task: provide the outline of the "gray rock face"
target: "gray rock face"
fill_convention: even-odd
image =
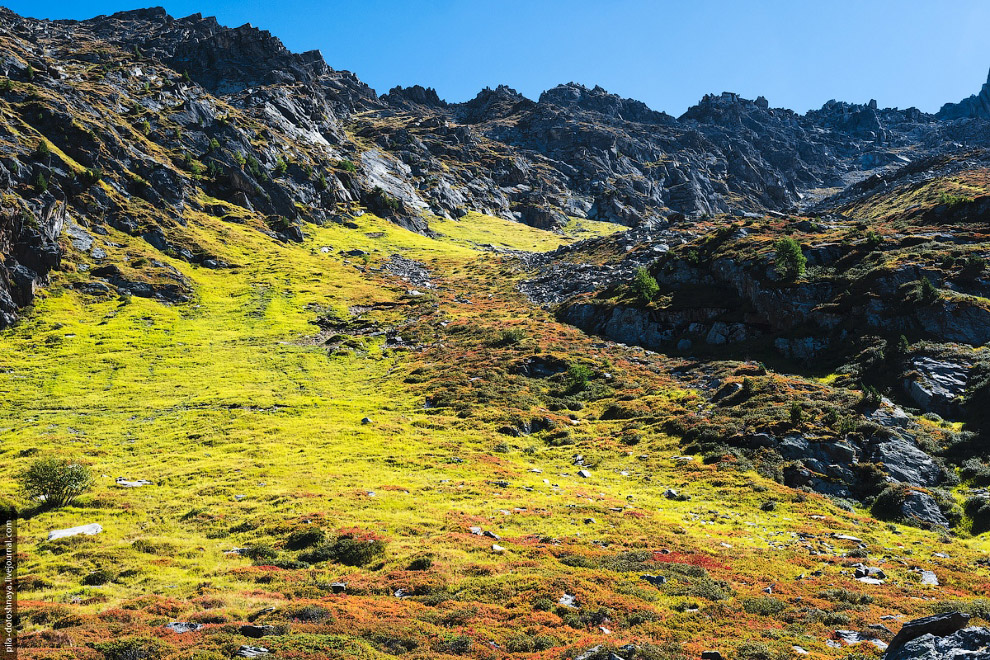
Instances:
[[[990,74],[988,79],[978,94],[969,97],[957,103],[945,103],[937,114],[938,118],[948,120],[974,118],[990,119]]]
[[[958,398],[964,394],[969,378],[969,370],[972,365],[922,356],[912,359],[911,366],[916,375],[905,380],[904,385],[906,391],[922,410],[935,412],[941,415],[950,416],[958,413],[960,409]]]
[[[966,626],[971,616],[957,611],[953,612],[943,613],[912,620],[904,624],[901,629],[891,642],[889,647],[888,656],[907,643],[924,635],[930,635],[938,637],[942,637],[953,634]]]
[[[932,497],[926,493],[915,491],[910,491],[901,508],[901,514],[905,519],[916,521],[924,526],[933,526],[946,528],[950,526],[948,521]]]
[[[884,660],[990,660],[990,629],[979,627],[969,627],[945,636],[938,636],[931,634],[924,634],[890,651],[884,656]]]
[[[0,208],[0,329],[8,326],[18,318],[18,310],[34,301],[38,288],[48,282],[48,274],[61,264],[61,251],[58,244],[58,238],[67,220],[67,204],[57,201],[50,193],[46,193],[26,203],[26,208]]]

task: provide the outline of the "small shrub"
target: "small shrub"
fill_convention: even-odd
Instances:
[[[21,477],[22,484],[29,497],[42,500],[47,506],[56,507],[67,506],[92,485],[92,476],[88,467],[65,459],[45,458],[34,461]]]
[[[382,557],[385,552],[386,542],[369,534],[362,534],[353,533],[340,536],[334,543],[334,553],[336,560],[340,563],[351,566],[364,566]]]
[[[807,258],[803,255],[800,245],[795,239],[788,237],[782,237],[775,244],[775,269],[780,276],[789,280],[794,280],[802,277],[805,273]]]
[[[497,347],[517,345],[527,338],[527,332],[522,328],[510,328],[502,331],[497,339],[491,345]]]
[[[349,173],[356,173],[357,169],[354,163],[347,159],[342,159],[337,162],[337,167],[342,170]]]
[[[570,390],[575,391],[581,391],[586,390],[593,374],[591,368],[586,365],[578,363],[574,363],[568,367],[567,376],[567,380]]]
[[[324,530],[318,527],[312,526],[307,527],[295,530],[290,534],[286,541],[285,547],[290,550],[299,550],[315,546],[324,542],[326,538],[326,534]]]
[[[783,656],[776,652],[771,650],[765,643],[753,641],[746,641],[737,646],[735,657],[739,660],[780,660]]]
[[[804,412],[799,402],[795,401],[791,404],[789,413],[791,424],[794,426],[799,426],[804,420]]]
[[[916,285],[918,294],[919,301],[924,304],[931,304],[937,301],[942,296],[938,288],[935,286],[927,276],[920,279]]]
[[[384,540],[367,533],[348,532],[341,535],[332,541],[320,544],[307,553],[300,555],[300,559],[313,564],[328,561],[332,561],[351,566],[365,566],[382,557],[385,552],[386,544]]]
[[[950,208],[969,203],[970,203],[974,200],[970,197],[960,195],[957,195],[943,191],[939,197],[939,203],[949,206]]]
[[[47,191],[49,183],[43,173],[39,172],[36,176],[34,182],[34,186],[35,190],[39,195]]]
[[[50,156],[51,152],[49,144],[46,139],[41,139],[38,143],[34,155],[38,158],[46,158]]]
[[[636,271],[633,281],[631,285],[631,289],[642,302],[647,303],[653,300],[659,292],[660,288],[656,280],[645,267],[639,267]]]
[[[406,570],[417,571],[422,571],[429,570],[433,565],[433,559],[429,556],[423,556],[412,559]]]
[[[82,185],[87,188],[94,185],[102,179],[102,172],[98,169],[88,168],[78,175],[79,180]]]

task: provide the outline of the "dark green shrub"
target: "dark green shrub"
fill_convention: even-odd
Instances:
[[[653,300],[659,292],[660,288],[656,280],[645,267],[639,267],[636,271],[631,287],[632,291],[642,302],[647,303]]]
[[[324,530],[318,527],[312,526],[295,530],[290,534],[286,541],[285,547],[290,550],[299,550],[317,545],[324,542],[326,538],[326,534]]]
[[[592,369],[585,364],[575,363],[568,366],[567,377],[568,386],[571,391],[582,391],[587,389],[590,380],[593,374]]]
[[[370,534],[365,533],[349,532],[341,535],[332,541],[323,543],[315,547],[307,553],[300,555],[301,560],[314,564],[328,561],[332,561],[351,566],[365,566],[382,557],[385,552],[386,542]]]
[[[34,186],[35,190],[39,195],[47,191],[49,183],[43,173],[39,172],[36,176],[34,182]]]
[[[748,613],[763,616],[771,616],[778,615],[787,608],[787,604],[783,601],[766,596],[760,597],[745,598],[741,600],[743,610]]]
[[[423,556],[412,559],[406,570],[417,571],[422,571],[429,570],[433,565],[433,558],[429,556]]]
[[[919,301],[924,304],[932,304],[942,297],[939,290],[926,275],[917,282],[917,292]]]
[[[21,482],[28,496],[42,501],[49,507],[60,507],[69,505],[77,497],[88,489],[92,483],[92,476],[88,467],[65,459],[50,458],[35,460],[21,476]]]
[[[807,259],[803,254],[799,243],[794,238],[784,237],[777,240],[775,244],[775,269],[780,276],[788,280],[794,280],[803,276],[806,268]]]

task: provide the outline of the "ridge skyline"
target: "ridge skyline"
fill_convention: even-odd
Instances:
[[[466,44],[463,67],[472,75],[452,74],[435,64],[451,65],[435,46],[398,57],[397,52],[408,46],[405,35],[392,31],[372,48],[345,46],[337,37],[337,26],[346,26],[345,32],[361,31],[371,19],[346,8],[329,7],[325,23],[317,11],[309,21],[297,20],[309,1],[291,2],[280,13],[230,2],[206,4],[184,1],[162,3],[171,16],[214,15],[222,26],[251,24],[276,36],[293,52],[319,50],[332,68],[354,72],[380,95],[395,87],[421,86],[436,89],[440,97],[454,104],[468,101],[481,89],[505,84],[530,99],[566,80],[578,81],[590,88],[599,86],[624,98],[638,99],[652,109],[679,117],[708,93],[731,91],[748,100],[764,95],[773,107],[788,108],[800,114],[819,109],[831,99],[862,105],[875,98],[881,108],[916,108],[933,115],[945,104],[968,97],[990,62],[990,51],[977,53],[979,40],[967,36],[979,18],[957,22],[951,48],[929,48],[922,66],[899,57],[910,66],[891,66],[897,48],[884,57],[885,76],[869,76],[869,86],[855,78],[856,71],[843,70],[841,40],[854,40],[855,31],[833,37],[834,67],[817,68],[812,55],[828,21],[806,36],[807,44],[784,57],[760,58],[750,51],[761,50],[759,31],[751,31],[740,51],[713,67],[709,61],[691,61],[689,86],[676,78],[687,75],[687,65],[676,66],[677,59],[686,55],[665,31],[661,49],[670,60],[658,68],[645,59],[635,64],[636,71],[628,71],[636,46],[608,46],[618,53],[596,50],[600,57],[590,60],[568,53],[574,65],[560,68],[554,56],[545,57],[536,68],[530,60],[522,67],[512,59],[527,55],[527,33],[523,28],[505,34],[496,64],[481,62],[471,55],[491,37],[482,30],[473,36],[479,45]],[[84,12],[68,2],[48,4],[41,18],[82,20],[126,9],[120,2],[110,0],[89,4]],[[703,39],[697,39],[694,57],[710,57],[706,52],[727,50],[715,37],[722,27],[715,16]],[[21,15],[39,16],[37,5],[10,1],[2,5]],[[395,3],[379,2],[368,12],[379,12],[383,32],[392,23],[385,6]],[[932,16],[930,43],[938,43],[941,18]],[[565,27],[547,26],[546,42],[553,44]],[[643,12],[636,2],[625,2],[622,7],[631,17]],[[873,38],[881,40],[890,27],[874,26]],[[772,20],[783,20],[787,12],[779,8]],[[897,6],[909,14],[915,8],[910,4]],[[408,24],[411,32],[418,21],[428,20],[422,16]],[[586,17],[585,8],[575,7],[575,14]],[[786,71],[800,61],[801,71]],[[872,3],[872,11],[888,3]],[[763,19],[775,12],[761,11]],[[789,65],[781,59],[794,59]]]

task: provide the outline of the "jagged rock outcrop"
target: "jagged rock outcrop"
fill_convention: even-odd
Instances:
[[[945,103],[936,115],[941,119],[949,120],[956,119],[967,119],[971,118],[990,119],[990,73],[986,82],[982,87],[979,93],[971,96],[957,103]]]
[[[66,205],[47,193],[38,199],[15,206],[0,206],[0,327],[4,327],[17,320],[19,308],[29,305],[34,300],[38,288],[45,284],[49,273],[59,267],[61,256],[58,244],[59,237],[66,222]]]

